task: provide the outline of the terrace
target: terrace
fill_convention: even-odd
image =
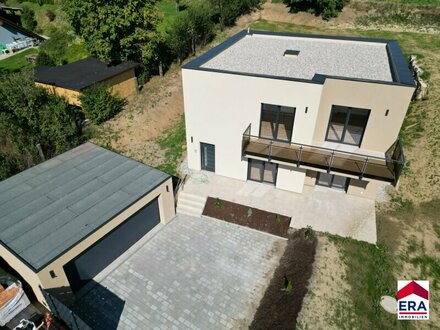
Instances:
[[[256,136],[251,134],[251,123],[243,133],[242,144],[242,156],[253,158],[251,157],[263,158],[269,161],[275,161],[289,164],[298,167],[308,168],[334,174],[342,174],[355,177],[361,180],[365,178],[378,180],[396,184],[402,171],[404,165],[405,159],[402,146],[399,139],[389,148],[384,157],[380,157],[357,153],[343,151],[321,147],[282,141]]]

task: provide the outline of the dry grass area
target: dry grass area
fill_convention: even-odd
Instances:
[[[345,308],[352,301],[343,298],[350,289],[346,281],[346,272],[345,265],[335,243],[331,242],[325,235],[318,235],[318,242],[315,257],[315,262],[307,293],[303,301],[303,307],[297,319],[298,329],[322,329],[335,330],[340,329],[339,325],[334,320],[338,319],[340,314],[350,310]]]
[[[121,153],[152,166],[157,167],[164,163],[166,150],[160,147],[159,141],[168,131],[173,129],[181,119],[183,114],[183,105],[182,84],[180,68],[175,66],[163,77],[155,77],[143,86],[139,94],[131,98],[125,109],[113,119],[108,121],[97,129],[97,133],[94,141],[117,150]]]
[[[353,0],[345,6],[340,14],[336,17],[327,21],[311,13],[305,12],[291,13],[287,7],[280,1],[268,1],[264,3],[262,9],[259,13],[259,19],[270,21],[288,23],[292,24],[323,28],[354,29],[352,28],[371,30],[385,29],[389,31],[428,32],[440,32],[440,7],[415,3],[408,3],[404,4],[393,1]]]

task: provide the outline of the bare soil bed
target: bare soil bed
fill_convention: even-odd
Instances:
[[[215,198],[208,197],[205,207],[202,214],[211,217],[251,228],[269,233],[275,235],[283,237],[288,237],[288,231],[291,218],[242,205],[227,201],[219,200]]]
[[[249,329],[272,329],[296,329],[297,317],[302,307],[303,300],[308,291],[309,281],[312,275],[317,243],[317,238],[313,235],[307,238],[305,234],[307,229],[302,229],[288,235],[288,241],[287,246],[273,277],[262,299]],[[287,283],[291,281],[291,290],[286,289]]]

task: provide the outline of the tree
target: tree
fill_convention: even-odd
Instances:
[[[38,66],[55,66],[56,64],[55,60],[47,53],[44,51],[40,50],[38,53],[35,64]]]
[[[24,7],[20,17],[21,23],[22,26],[26,29],[32,31],[36,28],[37,24],[37,23],[35,19],[35,14],[33,10],[28,7]]]
[[[214,6],[216,14],[217,15],[221,30],[223,30],[225,26],[230,26],[234,24],[237,17],[248,12],[257,7],[261,4],[261,0],[210,0],[211,4]]]
[[[75,32],[84,39],[90,53],[102,60],[117,62],[125,60],[132,60],[141,62],[144,67],[151,67],[153,63],[157,62],[157,55],[156,48],[160,39],[160,33],[156,30],[161,18],[155,4],[157,0],[65,0],[63,3],[66,14]]]
[[[190,6],[188,10],[188,21],[189,33],[191,40],[191,48],[193,54],[197,53],[196,52],[196,46],[199,45],[203,46],[207,44],[212,38],[214,34],[214,24],[212,19],[213,13],[209,5],[205,2],[196,2]]]
[[[69,44],[73,40],[73,36],[70,35],[61,30],[58,30],[52,34],[51,38],[43,42],[40,47],[40,54],[41,52],[45,53],[58,65],[64,64],[67,51]]]
[[[187,11],[180,16],[172,22],[168,32],[167,42],[170,48],[174,53],[177,57],[179,65],[184,58],[188,55],[191,49],[190,38],[191,40],[191,35],[190,31],[191,29],[189,21]]]
[[[289,7],[291,12],[308,11],[313,11],[317,15],[323,16],[321,17],[327,20],[333,17],[336,17],[343,8],[350,0],[284,0],[284,3]]]
[[[214,30],[213,13],[208,4],[200,1],[192,3],[186,12],[182,13],[179,17],[174,20],[167,32],[168,34],[168,44],[177,57],[179,64],[189,53],[196,54],[196,47],[206,45],[212,38],[214,34]]]
[[[115,115],[121,111],[126,103],[125,100],[117,95],[112,95],[111,91],[107,87],[98,84],[90,87],[83,91],[80,97],[81,106],[85,114],[86,118],[90,119],[94,124],[99,124],[111,118]]]
[[[82,138],[81,125],[81,114],[75,109],[69,106],[63,98],[49,93],[45,90],[35,86],[32,71],[24,71],[17,73],[10,74],[0,80],[0,154],[3,158],[1,164],[10,168],[2,170],[3,175],[10,175],[21,169],[37,164],[42,160],[38,149],[40,145],[46,159],[65,151],[79,144]],[[9,160],[5,162],[4,157]]]

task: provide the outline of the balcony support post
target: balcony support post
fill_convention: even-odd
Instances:
[[[301,144],[299,151],[297,163],[297,167],[300,167],[301,158],[303,149],[303,147]]]
[[[331,157],[329,162],[329,166],[327,172],[328,173],[330,173],[332,166],[334,158],[334,153],[336,152],[332,151]]]
[[[268,159],[270,163],[272,156],[273,141],[270,141],[269,148],[269,155]]]
[[[360,180],[362,180],[366,170],[368,163],[369,160],[367,156],[366,158],[362,168],[361,173],[359,177]]]

